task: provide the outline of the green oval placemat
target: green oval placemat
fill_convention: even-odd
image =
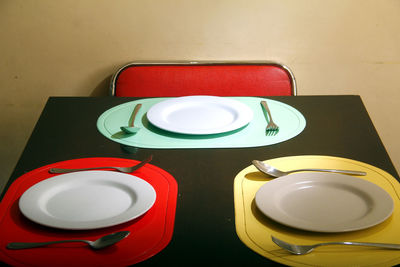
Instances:
[[[147,120],[146,113],[153,105],[169,98],[149,98],[132,101],[114,107],[101,114],[97,121],[97,129],[107,138],[118,143],[134,147],[170,149],[175,148],[227,148],[254,147],[270,145],[282,142],[290,139],[296,136],[304,130],[306,123],[304,116],[296,109],[288,105],[278,101],[263,98],[253,97],[229,97],[247,105],[253,110],[254,116],[252,121],[244,127],[227,133],[208,135],[187,135],[170,132],[160,129],[153,125]],[[266,100],[275,122],[280,128],[279,132],[274,136],[267,136],[265,131],[267,122],[260,104],[261,100]],[[140,131],[133,135],[128,135],[123,133],[120,128],[122,126],[127,126],[134,108],[137,103],[142,103],[142,107],[139,111],[135,120],[135,126],[140,127]]]

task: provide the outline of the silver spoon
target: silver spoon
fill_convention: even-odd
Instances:
[[[132,114],[131,121],[131,125],[129,126],[123,126],[119,128],[125,133],[128,134],[133,134],[137,133],[140,129],[140,127],[135,127],[134,124],[135,118],[138,112],[142,105],[143,104],[137,104],[134,109]]]
[[[86,243],[93,249],[101,249],[112,245],[120,241],[128,236],[130,232],[128,231],[122,231],[114,233],[102,237],[94,241],[82,240],[62,240],[58,241],[40,242],[27,243],[25,242],[18,242],[8,243],[6,247],[9,249],[24,249],[40,247],[49,245],[54,244],[72,242],[82,242]]]
[[[106,169],[114,169],[121,172],[126,173],[132,173],[132,172],[137,170],[142,167],[147,163],[151,161],[153,156],[151,154],[149,157],[138,164],[128,167],[97,167],[89,168],[71,169],[51,168],[49,170],[50,173],[67,173],[81,171],[93,170]]]
[[[294,172],[308,171],[325,172],[339,173],[352,175],[356,175],[365,176],[367,172],[357,171],[347,170],[327,169],[318,169],[312,168],[304,169],[300,169],[288,171],[282,171],[275,168],[274,167],[263,162],[258,160],[253,160],[252,163],[258,170],[264,173],[274,177],[279,177],[287,175]]]
[[[309,253],[315,249],[316,247],[328,245],[344,245],[363,246],[376,247],[380,248],[393,249],[400,249],[400,244],[375,243],[361,242],[334,242],[320,243],[312,245],[299,245],[291,244],[276,238],[276,237],[271,236],[273,242],[279,246],[280,247],[288,251],[293,254],[299,255],[303,255]]]

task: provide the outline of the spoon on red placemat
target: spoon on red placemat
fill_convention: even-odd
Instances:
[[[94,241],[82,240],[64,240],[44,242],[14,242],[7,244],[7,248],[10,249],[24,249],[40,247],[49,245],[54,244],[72,242],[82,242],[86,243],[93,249],[101,249],[115,244],[128,236],[130,232],[128,231],[122,231],[114,233],[102,237]]]
[[[139,169],[152,160],[153,156],[151,154],[149,157],[137,164],[133,166],[127,167],[118,167],[112,166],[114,167],[109,166],[105,167],[98,167],[86,168],[72,169],[54,168],[50,168],[49,171],[51,173],[67,173],[81,171],[93,170],[106,169],[114,169],[121,172],[126,173],[131,173]]]

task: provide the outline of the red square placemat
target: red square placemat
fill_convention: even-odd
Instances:
[[[63,230],[42,226],[31,221],[22,215],[18,206],[19,197],[29,188],[40,181],[56,176],[47,172],[51,168],[77,168],[107,166],[130,166],[140,163],[135,160],[116,158],[82,158],[55,163],[31,171],[18,178],[8,189],[0,205],[0,261],[16,266],[125,266],[134,264],[153,256],[166,247],[172,238],[176,208],[177,192],[177,184],[175,179],[167,172],[162,169],[150,164],[146,165],[132,174],[150,183],[156,191],[156,201],[149,211],[137,219],[115,226],[93,230]],[[83,243],[70,243],[60,244],[39,248],[20,250],[10,250],[6,248],[8,242],[37,242],[70,239],[78,239],[95,240],[100,237],[111,233],[125,230],[131,231],[130,235],[120,242],[110,247],[100,250],[93,250]]]

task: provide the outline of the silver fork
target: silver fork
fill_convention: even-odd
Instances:
[[[68,173],[73,172],[90,170],[107,169],[114,169],[121,172],[126,173],[131,173],[136,170],[137,170],[142,167],[147,163],[151,161],[153,156],[151,154],[148,158],[142,161],[138,164],[133,166],[127,167],[97,167],[89,168],[71,169],[67,169],[53,168],[49,169],[49,172],[52,173]]]
[[[278,125],[274,123],[271,113],[267,104],[266,101],[261,101],[261,104],[267,113],[269,117],[268,122],[266,129],[266,134],[269,136],[276,135],[279,131],[279,127]]]
[[[279,239],[275,237],[271,236],[273,242],[282,248],[293,254],[299,255],[303,255],[309,253],[317,247],[321,246],[330,245],[343,245],[364,246],[375,247],[389,249],[394,249],[399,250],[400,248],[400,244],[377,243],[359,242],[334,242],[320,243],[312,245],[297,245],[288,243]]]

